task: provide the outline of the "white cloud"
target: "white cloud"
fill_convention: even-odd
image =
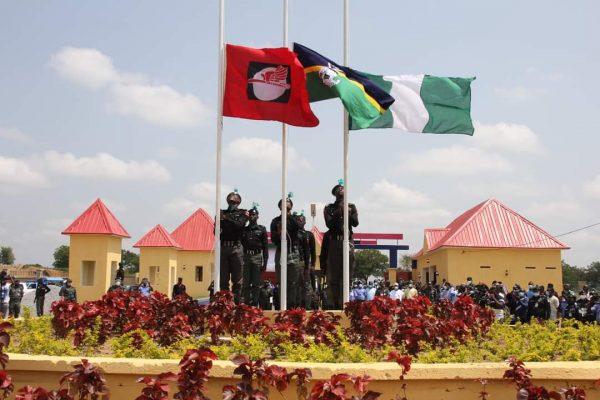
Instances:
[[[111,88],[112,98],[109,104],[110,110],[122,115],[132,115],[154,124],[165,127],[184,128],[198,126],[209,114],[206,108],[197,97],[190,94],[180,93],[168,86],[164,85],[122,84],[116,84]]]
[[[30,187],[39,187],[47,185],[47,178],[41,173],[32,168],[27,161],[21,159],[4,157],[0,156],[0,183],[10,186],[4,186],[3,191],[11,191],[11,185]]]
[[[175,198],[163,206],[163,212],[170,215],[180,218],[182,218],[190,214],[199,208],[203,208],[210,214],[214,213],[216,187],[214,182],[202,181],[188,186],[185,191],[185,196]],[[221,191],[223,200],[226,195],[232,191],[232,188],[228,185],[222,184]]]
[[[599,174],[595,176],[595,178],[590,181],[586,182],[584,185],[584,192],[588,194],[591,197],[600,199],[600,174]]]
[[[524,125],[504,123],[499,123],[491,125],[482,123],[475,121],[475,132],[472,139],[476,146],[486,149],[491,149],[499,151],[505,151],[517,153],[532,153],[534,154],[543,152],[543,147],[540,142],[539,136],[528,127]]]
[[[112,59],[96,49],[90,48],[83,48],[65,47],[57,53],[52,55],[50,61],[50,66],[58,72],[62,77],[92,89],[97,89],[119,80],[120,76],[119,72],[115,69]]]
[[[238,166],[242,165],[255,171],[262,172],[272,172],[281,170],[281,154],[282,150],[281,143],[268,139],[252,137],[243,137],[235,140],[229,143],[224,151],[224,157],[228,163]],[[288,164],[290,169],[312,170],[312,167],[308,160],[300,156],[294,147],[288,147]]]
[[[149,79],[143,75],[123,72],[115,68],[112,59],[96,49],[67,47],[51,56],[50,65],[64,78],[91,89],[107,88],[109,96],[108,109],[118,114],[138,117],[145,121],[161,126],[176,128],[186,128],[198,126],[210,114],[208,109],[198,98],[191,94],[181,93],[167,85],[149,83]]]
[[[435,204],[433,200],[421,192],[398,185],[385,179],[381,179],[373,184],[356,202],[362,223],[361,230],[379,230],[383,227],[388,231],[395,232],[407,230],[421,238],[423,229],[431,225],[437,226],[446,222],[451,214],[445,209]]]
[[[583,206],[575,199],[566,199],[562,200],[558,200],[532,203],[524,213],[525,216],[542,221],[559,220],[567,216],[572,220],[576,220],[586,215],[586,212]]]
[[[0,139],[21,143],[31,143],[32,141],[31,137],[19,130],[20,129],[12,128],[0,127]]]
[[[483,173],[491,173],[510,172],[513,168],[510,162],[505,158],[499,155],[486,152],[478,148],[455,145],[450,147],[429,149],[424,152],[406,156],[401,162],[398,171],[437,175],[437,174],[448,175],[473,175]]]
[[[494,94],[502,98],[512,101],[519,102],[523,102],[531,100],[537,97],[546,93],[546,91],[541,89],[537,89],[520,86],[514,86],[512,87],[499,87],[494,89]]]
[[[70,176],[103,179],[114,180],[137,180],[157,182],[164,182],[170,180],[170,175],[168,170],[154,160],[149,160],[140,162],[134,161],[124,161],[106,153],[99,153],[95,156],[91,157],[77,157],[70,153],[59,153],[55,151],[49,151],[44,153],[43,160],[45,167],[57,174]]]

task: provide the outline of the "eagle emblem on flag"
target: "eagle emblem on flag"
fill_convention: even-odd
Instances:
[[[248,69],[248,98],[263,101],[287,102],[291,85],[289,73],[289,66],[285,65],[277,65],[254,62],[250,62]]]

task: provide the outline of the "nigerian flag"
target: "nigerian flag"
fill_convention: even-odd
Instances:
[[[426,133],[451,133],[472,135],[474,130],[470,114],[471,93],[470,84],[476,78],[457,78],[439,77],[428,75],[414,75],[384,76],[362,73],[392,96],[395,100],[386,112],[368,126],[364,125],[363,121],[357,121],[350,117],[350,129],[354,130],[368,128],[394,128],[409,132]]]
[[[306,84],[309,95],[309,101],[312,102],[339,97],[356,129],[368,128],[386,113],[389,107],[394,103],[394,99],[387,89],[374,80],[370,79],[367,75],[347,67],[339,65],[330,59],[298,43],[294,43],[293,49],[304,68],[306,75]]]

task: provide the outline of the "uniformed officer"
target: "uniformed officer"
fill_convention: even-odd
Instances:
[[[243,274],[243,250],[241,242],[242,234],[249,217],[248,211],[238,208],[242,200],[240,195],[235,191],[228,194],[227,198],[228,208],[220,212],[221,231],[220,236],[221,244],[220,267],[220,290],[230,290],[229,285],[230,279],[232,283],[232,290],[236,304],[240,303]]]
[[[324,210],[324,217],[326,225],[330,232],[327,256],[327,281],[329,290],[328,295],[331,309],[341,309],[343,305],[343,256],[344,214],[343,209],[344,193],[344,187],[342,181],[338,185],[334,186],[331,192],[336,198],[335,202],[327,205]],[[354,247],[352,234],[353,228],[359,225],[357,209],[354,204],[349,204],[349,240],[350,258],[349,273],[350,271],[349,281],[352,280],[354,265]]]
[[[246,304],[254,306],[259,306],[260,284],[260,277],[262,272],[266,270],[268,259],[268,239],[266,227],[257,223],[259,215],[257,205],[254,205],[249,211],[249,224],[244,228],[241,240],[244,252],[243,283],[243,298]]]
[[[288,309],[298,306],[299,283],[301,270],[300,266],[298,242],[298,229],[297,218],[294,217],[291,212],[293,205],[291,198],[286,199],[287,243],[287,295],[286,297]],[[271,230],[271,240],[276,246],[275,262],[278,281],[281,282],[281,266],[280,262],[281,252],[281,214],[272,220],[270,228]],[[283,201],[279,200],[278,206],[281,211]]]
[[[305,267],[301,276],[303,292],[300,294],[301,296],[299,303],[307,309],[312,309],[317,308],[317,304],[318,300],[314,301],[316,296],[315,289],[315,276],[316,254],[316,247],[314,234],[310,231],[305,230],[306,219],[303,213],[297,216],[300,256],[301,265]]]
[[[77,300],[77,295],[75,287],[72,286],[72,281],[69,277],[64,282],[64,283],[59,292],[59,296],[68,301],[76,302]]]

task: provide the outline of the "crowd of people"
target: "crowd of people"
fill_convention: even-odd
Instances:
[[[470,277],[464,284],[454,285],[444,280],[440,284],[434,283],[423,285],[409,281],[405,282],[390,284],[382,280],[367,283],[360,281],[354,281],[350,295],[350,300],[364,301],[371,300],[376,296],[387,296],[391,298],[400,300],[413,298],[418,295],[426,296],[433,302],[445,300],[453,302],[460,296],[471,296],[477,304],[489,307],[493,310],[497,320],[503,320],[508,319],[512,323],[519,321],[523,323],[529,322],[533,319],[544,320],[554,320],[562,318],[574,319],[584,322],[600,322],[600,293],[586,286],[577,292],[573,291],[566,285],[560,293],[556,291],[553,284],[539,285],[529,282],[525,289],[516,283],[510,291],[501,281],[493,281],[489,286],[482,283],[474,284]]]

